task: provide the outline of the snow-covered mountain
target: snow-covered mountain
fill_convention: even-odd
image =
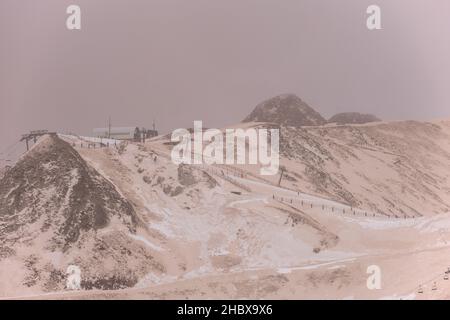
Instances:
[[[49,135],[42,139],[27,153],[18,162],[1,180],[0,189],[0,258],[9,266],[2,266],[2,275],[12,271],[23,279],[18,283],[11,282],[11,286],[36,287],[40,290],[60,290],[65,288],[65,270],[70,265],[76,265],[83,269],[83,280],[82,284],[83,288],[115,289],[132,286],[137,283],[138,279],[153,269],[157,272],[164,272],[164,267],[142,245],[138,245],[132,239],[139,225],[139,220],[133,207],[108,180],[87,164],[71,146],[54,135]],[[11,279],[3,279],[7,285]]]
[[[305,128],[281,123],[275,125],[280,128],[281,165],[285,169],[279,186],[280,175],[261,177],[258,165],[175,165],[169,156],[173,145],[167,136],[148,140],[144,143],[123,142],[118,145],[87,147],[86,141],[75,136],[59,135],[45,136],[8,171],[0,181],[0,296],[42,295],[59,298],[258,298],[349,298],[416,297],[416,288],[445,270],[449,264],[450,242],[450,121],[418,122],[383,122],[360,125],[318,125]],[[66,271],[69,265],[77,265],[82,273],[81,292],[65,291]],[[367,268],[378,264],[383,270],[383,289],[366,290]],[[241,128],[273,126],[282,115],[269,118],[267,123],[253,122],[236,124]],[[445,280],[440,286],[448,291],[428,291],[445,298],[450,288]]]

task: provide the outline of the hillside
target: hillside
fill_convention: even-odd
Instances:
[[[321,196],[354,206],[381,213],[403,216],[418,216],[450,212],[450,173],[447,168],[450,164],[450,127],[448,121],[440,121],[431,123],[408,121],[357,125],[312,127],[308,128],[281,127],[280,149],[281,155],[281,164],[287,168],[282,185],[292,189]],[[270,126],[270,124],[247,124],[250,126]],[[278,176],[269,178],[274,183],[278,183]],[[251,168],[255,175],[258,170]]]
[[[7,168],[5,167],[0,167],[0,179],[3,177],[7,170]]]
[[[138,219],[132,206],[112,184],[86,163],[68,143],[61,140],[54,134],[43,138],[27,153],[18,162],[0,181],[0,263],[2,276],[14,270],[15,277],[3,277],[1,281],[15,290],[35,291],[60,290],[65,288],[65,270],[71,263],[83,268],[82,288],[116,289],[134,285],[139,277],[151,271],[162,272],[163,268],[149,252],[133,242],[128,235],[135,234],[138,227]]]

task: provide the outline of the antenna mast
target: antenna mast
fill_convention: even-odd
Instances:
[[[111,118],[109,115],[108,122],[108,139],[112,138],[111,137]]]

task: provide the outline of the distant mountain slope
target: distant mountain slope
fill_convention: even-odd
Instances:
[[[329,123],[334,123],[343,125],[344,124],[362,124],[381,121],[380,119],[373,115],[369,114],[363,114],[356,112],[348,112],[346,113],[339,113],[335,115],[328,120]]]
[[[311,126],[322,125],[326,123],[326,120],[317,112],[298,97],[292,94],[286,94],[272,98],[261,103],[242,121],[245,122],[269,122],[287,126],[301,127],[302,126]]]
[[[450,128],[450,124],[446,122],[429,123],[423,122],[406,121],[352,126],[332,126],[294,129],[281,127],[281,163],[287,167],[286,178],[283,183],[288,186],[321,195],[356,206],[367,208],[377,212],[393,213],[402,216],[425,215],[450,211]]]

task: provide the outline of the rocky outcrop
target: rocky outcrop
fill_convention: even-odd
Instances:
[[[298,127],[305,126],[316,126],[325,124],[326,120],[317,112],[298,97],[292,94],[287,94],[283,95],[280,95],[263,102],[257,106],[255,108],[242,122],[269,122],[281,125]]]
[[[446,125],[412,121],[381,123],[368,126],[331,126],[300,128],[280,128],[280,143],[281,163],[286,162],[287,171],[295,180],[284,179],[284,185],[309,192],[353,206],[367,209],[374,212],[403,216],[417,216],[435,213],[444,213],[450,211],[449,184],[448,167],[450,163],[450,151],[448,141],[450,141],[450,127]]]

